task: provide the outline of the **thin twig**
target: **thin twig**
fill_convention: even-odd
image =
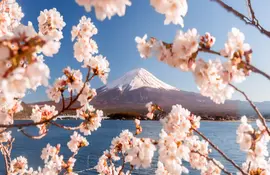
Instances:
[[[229,12],[230,12],[239,18],[243,21],[248,25],[254,26],[255,27],[263,34],[270,38],[270,31],[266,30],[265,28],[261,26],[258,20],[253,20],[248,18],[248,17],[241,13],[236,10],[222,1],[223,0],[209,0],[217,3],[218,3],[218,4]]]
[[[216,161],[216,160],[208,156],[204,155],[197,151],[191,151],[194,153],[200,154],[199,155],[204,157],[209,161],[213,162],[218,168],[226,174],[231,175],[233,174],[229,172],[225,169],[225,168],[220,166]]]
[[[260,120],[264,126],[266,130],[270,137],[270,131],[268,127],[267,126],[265,119],[262,114],[261,114],[259,110],[256,106],[249,98],[246,94],[246,93],[242,91],[232,84],[228,84],[232,87],[237,91],[243,95],[252,107],[257,114]]]
[[[21,133],[29,138],[37,140],[43,138],[45,135],[46,137],[47,132],[39,135],[37,136],[33,136],[26,132],[22,129],[20,131]]]
[[[61,92],[62,102],[62,110],[66,109],[65,108],[65,100],[63,92]]]
[[[248,10],[250,14],[251,18],[252,22],[253,21],[257,20],[255,14],[255,13],[252,6],[251,1],[252,0],[247,0],[246,3],[247,1]]]
[[[244,175],[246,175],[248,174],[244,172],[239,165],[238,165],[231,159],[222,151],[213,143],[203,134],[201,132],[194,128],[191,128],[206,141],[217,151],[224,157],[224,159],[228,161],[229,162]]]
[[[68,130],[78,130],[80,127],[80,125],[75,127],[70,127],[62,125],[52,121],[50,121],[51,124],[63,129]]]
[[[9,171],[9,167],[8,160],[7,155],[8,157],[7,153],[8,154],[6,150],[5,151],[5,147],[2,143],[0,146],[1,146],[1,151],[4,159],[5,169],[7,175],[10,173],[8,173]]]

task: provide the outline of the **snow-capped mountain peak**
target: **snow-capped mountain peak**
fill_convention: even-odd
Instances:
[[[128,90],[134,90],[139,88],[146,87],[158,89],[172,90],[176,90],[179,91],[178,89],[174,87],[163,82],[157,78],[152,74],[146,70],[142,68],[137,68],[139,69],[135,69],[128,72],[124,75],[118,79],[113,81],[113,82],[107,84],[104,88],[104,90],[112,89],[117,88],[121,91]]]

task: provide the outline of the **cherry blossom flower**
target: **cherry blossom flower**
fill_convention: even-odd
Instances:
[[[71,137],[70,136],[71,140],[67,143],[68,148],[73,152],[76,153],[80,148],[88,146],[89,144],[85,137],[82,136],[75,131]]]
[[[133,134],[131,133],[127,130],[123,130],[120,134],[119,137],[114,138],[111,143],[110,149],[110,153],[113,160],[119,160],[120,158],[118,154],[120,151],[123,154],[127,152],[132,146],[132,142],[131,141],[133,138]]]
[[[182,159],[186,160],[187,162],[189,159],[189,153],[190,151],[188,147],[184,144],[183,143],[183,138],[179,138],[175,135],[174,134],[170,134],[168,135],[163,129],[160,134],[160,137],[158,145],[159,145],[159,151],[158,149],[159,155],[159,160],[162,164],[163,162],[164,167],[169,174],[177,174],[186,173],[189,171],[183,166],[182,165]]]
[[[166,18],[164,22],[165,25],[172,23],[176,25],[180,24],[183,28],[184,27],[184,23],[183,18],[186,14],[188,9],[188,6],[186,0],[150,0],[151,5],[153,6],[158,13],[164,14]]]
[[[154,157],[154,153],[156,150],[156,148],[151,141],[152,140],[148,138],[146,139],[133,139],[133,145],[131,149],[129,151],[128,149],[127,155],[125,159],[126,162],[130,162],[130,164],[136,166],[134,167],[138,168],[142,166],[143,168],[147,168],[151,166],[153,155]]]
[[[41,159],[44,160],[45,163],[49,162],[49,159],[52,158],[53,158],[59,153],[60,149],[60,145],[58,145],[55,147],[54,147],[49,144],[47,144],[46,148],[43,148],[41,156]]]
[[[182,31],[178,31],[176,35],[172,46],[172,50],[175,58],[182,59],[186,60],[190,58],[194,52],[195,53],[198,50],[199,42],[198,43],[199,35],[197,34],[197,30],[194,28],[190,30],[189,30],[185,33]]]
[[[19,25],[21,20],[24,16],[24,14],[22,11],[22,9],[16,1],[6,1],[1,4],[0,17],[0,22],[1,20],[0,27],[0,37],[2,37],[5,35],[11,34],[11,33],[15,27],[16,28]]]
[[[220,60],[219,59],[215,60],[209,60],[208,63],[207,63],[201,59],[197,61],[195,70],[193,74],[194,74],[195,80],[198,87],[200,91],[203,96],[210,97],[214,102],[219,104],[224,102],[226,99],[230,99],[231,98],[234,91],[232,87],[231,87],[223,80],[224,74],[224,68]]]
[[[63,19],[63,16],[54,8],[49,10],[45,9],[45,10],[40,12],[40,16],[38,17],[39,27],[39,32],[43,37],[44,35],[45,40],[48,41],[42,50],[45,55],[51,57],[59,51],[61,43],[59,42],[63,37],[62,29],[63,29],[66,24],[65,23]]]
[[[87,38],[85,39],[90,38],[98,33],[98,30],[91,20],[90,18],[86,18],[84,15],[80,20],[78,25],[77,26],[73,26],[71,33],[72,35],[72,40],[73,42],[75,38],[82,39]]]
[[[232,59],[234,56],[236,52],[240,54],[245,54],[243,53],[251,51],[251,48],[249,44],[245,43],[244,44],[245,37],[243,33],[238,29],[236,28],[232,28],[232,30],[228,35],[228,39],[226,43],[225,42],[225,47],[221,52],[222,55],[228,57]]]
[[[147,58],[151,57],[152,48],[153,46],[151,42],[147,41],[146,42],[147,37],[146,33],[143,37],[144,38],[136,37],[135,40],[137,44],[137,48],[140,54],[141,58]]]
[[[188,133],[192,126],[191,122],[190,122],[189,118],[191,115],[190,110],[189,112],[186,108],[185,110],[181,105],[173,105],[172,108],[171,112],[163,119],[162,118],[161,122],[163,125],[164,130],[168,133],[173,132],[179,132],[184,134]]]
[[[97,19],[101,20],[102,21],[107,18],[110,19],[111,19],[111,17],[117,14],[119,16],[124,16],[126,10],[126,6],[130,6],[131,4],[130,0],[90,0],[75,0],[80,6],[84,6],[86,11],[90,12],[92,7],[94,6]]]
[[[82,108],[77,110],[77,117],[85,121],[80,125],[80,132],[84,133],[84,135],[90,135],[91,133],[92,132],[98,129],[101,125],[101,123],[103,115],[103,111],[99,110],[97,110],[92,106],[87,104],[82,107]]]
[[[95,75],[99,76],[99,77],[104,84],[106,84],[108,76],[109,71],[110,73],[109,63],[107,59],[101,55],[97,55],[89,58],[84,61],[84,67],[90,67],[92,71]]]
[[[53,86],[48,88],[47,91],[46,91],[49,98],[50,99],[56,102],[57,103],[59,102],[61,98],[61,94],[64,90],[67,83],[66,78],[64,75],[63,77],[61,77],[55,80],[55,82]]]
[[[26,158],[21,156],[20,156],[16,158],[11,161],[10,166],[10,170],[12,174],[23,174],[27,171],[28,167],[28,162]]]
[[[205,35],[200,37],[200,43],[199,45],[203,48],[209,49],[215,44],[216,38],[212,36],[211,35],[209,32],[206,32]]]
[[[58,113],[55,109],[55,106],[51,106],[45,105],[42,107],[40,107],[37,105],[36,104],[32,110],[32,113],[30,117],[34,122],[38,122],[43,121],[50,120]],[[38,125],[36,126],[40,129],[39,133],[41,134],[45,134],[47,131],[47,123],[43,123],[45,124]]]
[[[7,142],[11,140],[12,136],[11,135],[11,131],[7,132],[4,132],[0,134],[0,143]]]
[[[76,70],[72,69],[69,67],[68,67],[63,70],[63,71],[67,78],[67,85],[69,89],[69,91],[74,90],[75,90],[79,93],[81,89],[83,86],[82,78],[82,74],[80,70]]]
[[[84,15],[80,20],[79,24],[77,26],[73,26],[71,33],[72,35],[72,42],[74,39],[78,39],[77,40],[74,45],[74,56],[77,60],[77,61],[81,62],[86,59],[90,58],[93,54],[97,54],[98,52],[98,47],[96,42],[91,38],[92,36],[97,34],[99,32],[98,31],[94,24],[92,23],[90,18],[86,18]]]
[[[81,94],[78,99],[78,101],[79,101],[81,105],[85,105],[91,101],[97,94],[96,90],[95,89],[91,89],[89,86],[91,85],[87,84],[83,90]]]

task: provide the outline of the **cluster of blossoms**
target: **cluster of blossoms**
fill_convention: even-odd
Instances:
[[[131,6],[131,4],[130,0],[75,0],[77,4],[84,7],[87,12],[91,12],[93,6],[95,9],[96,18],[102,21],[107,18],[109,19],[113,16],[117,14],[119,16],[124,16],[125,14],[126,8],[127,6]],[[176,25],[181,25],[183,28],[184,24],[183,17],[187,14],[188,8],[187,1],[185,0],[150,0],[150,3],[158,13],[165,15],[165,19],[164,24],[168,24],[172,23]]]
[[[36,175],[47,174],[49,175],[58,174],[64,171],[69,175],[78,175],[73,170],[76,160],[74,157],[77,153],[79,149],[83,147],[88,146],[88,144],[87,140],[76,132],[73,132],[75,133],[71,136],[71,140],[67,143],[69,148],[74,154],[66,160],[65,160],[63,155],[59,155],[60,151],[60,144],[56,145],[57,146],[52,146],[49,144],[44,148],[43,149],[41,154],[41,158],[44,162],[44,166],[40,167],[36,170],[33,169],[28,167],[28,162],[26,158],[21,156],[16,158],[11,161],[9,173],[12,175],[16,175],[27,174]]]
[[[19,25],[21,20],[24,16],[24,13],[23,13],[21,8],[18,3],[14,0],[2,0],[0,6],[0,28],[0,37],[2,37],[5,35],[11,34],[10,32]]]
[[[265,127],[263,125],[260,120],[256,121],[258,129],[257,130],[252,127],[248,122],[246,116],[241,117],[241,123],[237,130],[236,135],[237,133],[237,143],[239,143],[240,147],[241,150],[247,153],[246,163],[243,163],[243,168],[246,173],[251,174],[269,174],[270,172],[270,161],[267,145],[269,143],[270,137],[266,131]]]
[[[158,144],[159,146],[159,159],[158,168],[155,173],[159,175],[163,174],[172,175],[188,173],[188,169],[182,165],[182,160],[189,162],[192,168],[196,169],[201,171],[201,174],[221,174],[221,169],[223,167],[218,161],[214,160],[216,162],[208,161],[209,154],[211,151],[208,147],[208,143],[203,140],[201,141],[198,136],[192,134],[193,129],[198,129],[200,126],[200,118],[193,115],[187,110],[180,105],[174,105],[172,109],[168,116],[161,120],[163,127]],[[219,164],[220,166],[215,165]]]
[[[3,124],[13,124],[13,118],[14,114],[15,114],[23,110],[23,108],[21,104],[21,101],[16,99],[11,100],[10,99],[8,103],[7,100],[3,93],[2,94],[0,90],[0,123]],[[2,130],[1,128],[0,130]]]
[[[49,68],[44,63],[42,55],[37,55],[37,53],[41,51],[45,56],[51,56],[57,53],[60,47],[60,43],[59,41],[62,37],[62,30],[65,25],[63,18],[60,14],[55,8],[51,10],[42,12],[41,13],[38,19],[39,23],[39,33],[36,32],[31,22],[29,22],[27,26],[20,24],[10,30],[9,33],[2,37],[1,36],[0,45],[1,54],[0,65],[1,69],[0,74],[0,87],[5,95],[7,99],[20,98],[24,96],[27,89],[31,89],[35,90],[38,86],[43,85],[47,86],[49,75]],[[58,42],[57,46],[51,42]],[[14,5],[14,8],[17,8],[17,5]]]
[[[152,103],[154,102],[150,102],[146,104],[145,107],[147,108],[148,112],[146,116],[151,120],[155,117],[154,116],[155,111],[161,111],[162,112],[163,111],[160,106],[157,106],[159,105]]]
[[[58,52],[61,44],[60,41],[63,37],[62,29],[64,28],[66,24],[65,23],[63,19],[63,17],[54,7],[53,9],[41,11],[39,18],[38,16],[39,28],[39,33],[47,42],[47,43],[43,48],[42,50],[45,55],[48,56],[52,56]]]
[[[184,23],[183,18],[187,13],[188,9],[187,1],[185,0],[150,0],[150,4],[154,7],[157,12],[165,15],[166,19],[165,18],[164,24],[168,24],[172,23],[176,25],[180,24],[183,28],[184,27]]]
[[[195,81],[202,95],[209,97],[215,102],[219,104],[224,102],[227,99],[231,98],[234,91],[232,87],[230,87],[230,83],[239,83],[243,81],[250,72],[247,66],[250,63],[252,50],[248,43],[244,43],[244,34],[234,27],[228,35],[228,40],[225,45],[225,48],[218,53],[223,56],[228,58],[228,61],[222,63],[220,59],[205,61],[197,58],[199,52],[205,52],[210,51],[215,42],[215,38],[208,33],[203,36],[199,36],[196,29],[189,30],[185,33],[181,31],[178,31],[172,44],[165,43],[154,38],[151,38],[148,42],[146,34],[143,38],[136,37],[135,40],[137,43],[137,48],[142,58],[147,58],[153,55],[157,57],[157,59],[173,67],[178,68],[183,71],[190,71],[193,73]]]
[[[150,167],[152,162],[152,159],[156,150],[156,148],[152,140],[148,138],[138,138],[134,137],[132,133],[131,134],[128,130],[124,130],[119,136],[113,139],[110,147],[110,151],[105,151],[103,155],[100,158],[96,167],[95,167],[100,174],[113,174],[113,172],[117,172],[117,174],[123,174],[127,174],[131,173],[128,171],[125,173],[124,170],[124,164],[118,167],[115,167],[115,164],[111,161],[118,161],[122,158],[124,163],[129,163],[132,167],[139,168],[141,167],[146,168]]]
[[[101,123],[103,115],[103,111],[99,110],[96,110],[93,106],[86,104],[88,105],[85,105],[80,109],[77,110],[77,117],[85,121],[80,124],[80,132],[81,132],[85,135],[90,135],[91,133],[92,132],[98,129],[101,125]]]
[[[64,75],[56,80],[54,84],[54,86],[48,88],[47,90],[47,94],[49,98],[55,102],[59,103],[62,94],[67,88],[69,92],[71,91],[79,93],[81,90],[84,84],[84,83],[82,80],[83,77],[81,71],[72,69],[69,67],[68,67],[64,69],[63,70]]]
[[[109,63],[106,58],[101,55],[96,55],[94,54],[98,54],[98,46],[96,42],[91,38],[98,33],[98,31],[94,24],[92,23],[90,18],[86,18],[84,15],[77,26],[73,26],[71,33],[72,35],[72,40],[73,42],[76,38],[76,41],[74,45],[74,57],[80,62],[84,61],[84,63],[83,67],[87,67],[91,69],[94,74],[99,76],[104,83],[106,83],[109,71],[110,71],[109,67]]]
[[[42,53],[43,54],[49,57],[58,52],[59,48],[52,45],[51,41],[59,41],[62,37],[54,34],[56,30],[60,33],[64,26],[63,18],[55,9],[42,12],[38,19],[39,23],[39,32],[36,32],[31,22],[26,25],[19,23],[24,15],[20,6],[13,0],[3,0],[1,4],[0,16],[1,20],[0,43],[0,50],[1,54],[0,59],[0,110],[0,124],[13,124],[13,115],[22,110],[20,99],[24,97],[28,89],[36,90],[37,87],[41,85],[47,86],[50,72],[49,68],[44,62]],[[48,32],[44,32],[46,28]]]
[[[52,119],[58,113],[55,109],[55,106],[51,106],[45,105],[42,107],[40,107],[37,105],[36,104],[32,110],[32,115],[30,117],[34,122],[38,122],[48,121]],[[37,125],[37,126],[39,129],[39,134],[44,134],[48,131],[47,130],[48,123],[46,122],[43,124]]]
[[[131,4],[130,0],[75,0],[80,6],[84,6],[85,10],[89,12],[93,9],[91,8],[94,7],[95,9],[96,18],[102,21],[107,18],[110,19],[111,19],[111,17],[117,14],[119,16],[125,16],[126,6],[130,6]]]
[[[82,136],[75,131],[71,137],[70,136],[71,140],[67,143],[69,149],[74,153],[76,153],[81,147],[85,147],[89,145],[89,144],[85,137]]]

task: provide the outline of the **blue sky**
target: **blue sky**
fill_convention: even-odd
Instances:
[[[98,44],[100,53],[107,57],[110,63],[111,72],[108,80],[109,82],[119,77],[129,70],[142,67],[146,69],[163,81],[182,90],[198,92],[191,73],[187,73],[170,67],[154,59],[143,60],[139,56],[134,39],[137,36],[142,36],[146,33],[149,36],[153,36],[168,42],[172,42],[177,30],[186,30],[190,28],[196,28],[202,36],[206,32],[210,32],[217,40],[214,49],[218,50],[222,48],[227,38],[227,33],[234,27],[239,28],[246,36],[246,40],[252,47],[254,53],[252,63],[266,72],[270,74],[270,39],[260,34],[255,28],[248,26],[231,14],[227,12],[215,3],[208,0],[188,0],[189,10],[187,15],[184,19],[185,26],[183,29],[179,26],[163,24],[164,16],[156,12],[150,5],[149,0],[132,0],[132,6],[128,7],[124,17],[114,16],[111,20],[97,21],[94,12],[88,13],[83,8],[78,6],[74,0],[18,0],[25,14],[23,21],[24,25],[30,20],[34,25],[37,30],[37,18],[41,10],[55,8],[62,14],[67,25],[63,30],[64,36],[59,54],[52,58],[46,58],[46,63],[50,67],[51,73],[50,83],[53,83],[56,78],[62,75],[62,69],[69,65],[75,69],[79,69],[81,65],[73,56],[73,45],[70,32],[73,25],[77,25],[80,18],[84,15],[91,18],[100,32],[94,38]],[[252,100],[257,101],[263,101],[270,100],[270,82],[264,78],[258,75],[251,75],[245,82],[237,85],[241,89],[245,90]],[[259,0],[253,4],[256,14],[262,25],[270,29],[270,23],[269,19],[270,13],[269,9],[270,5],[270,1],[264,0]],[[24,100],[28,102],[47,100],[45,88],[41,87],[35,92],[30,92]],[[225,1],[243,13],[247,15],[246,0],[228,0]],[[98,88],[103,84],[97,79],[92,82],[92,87]],[[205,59],[216,59],[215,55],[199,55]],[[235,93],[233,99],[243,99],[240,94]]]

